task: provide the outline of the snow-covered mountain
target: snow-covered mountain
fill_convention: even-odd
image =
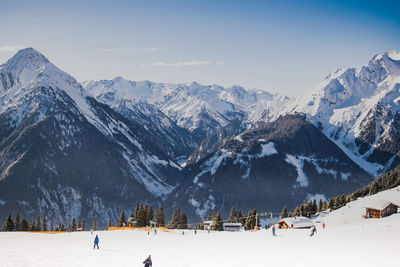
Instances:
[[[108,106],[88,97],[80,84],[72,77],[59,69],[33,48],[28,48],[20,51],[0,67],[0,213],[3,218],[9,212],[18,211],[29,216],[34,216],[40,213],[62,220],[69,221],[72,217],[91,218],[95,216],[104,221],[116,216],[122,208],[132,207],[138,201],[153,203],[172,191],[178,184],[181,167],[174,162],[169,144],[174,136],[165,142],[161,141],[160,132],[153,131],[156,127],[135,118],[128,119]],[[160,115],[160,120],[167,120]]]
[[[300,116],[288,115],[274,121],[243,132],[236,136],[223,139],[222,144],[198,161],[189,165],[185,169],[185,177],[176,189],[168,196],[167,207],[178,207],[189,212],[190,217],[205,216],[209,212],[215,210],[221,211],[227,217],[232,206],[246,210],[253,208],[260,210],[279,212],[285,204],[291,208],[307,199],[318,198],[326,199],[339,193],[349,193],[371,181],[372,177],[351,160],[345,153],[325,136],[320,130]]]
[[[270,113],[276,113],[279,108],[290,99],[280,95],[273,95],[261,90],[245,90],[244,88],[237,86],[226,88],[216,85],[203,86],[195,82],[188,84],[155,83],[149,81],[135,82],[118,77],[112,80],[107,80],[84,82],[83,85],[88,94],[105,103],[113,107],[117,106],[123,101],[142,100],[157,107],[180,126],[195,134],[200,142],[211,134],[215,133],[217,129],[230,123],[236,120],[254,122]]]
[[[328,75],[325,80],[303,95],[290,101],[285,107],[275,114],[270,113],[264,119],[272,121],[281,115],[300,113],[305,114],[308,120],[323,131],[327,136],[345,151],[348,156],[364,169],[375,176],[400,164],[399,154],[400,148],[400,52],[388,52],[374,56],[366,66],[355,68],[340,69]]]

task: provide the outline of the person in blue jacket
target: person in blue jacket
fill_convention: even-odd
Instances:
[[[99,242],[99,238],[97,234],[94,240],[94,245],[93,249],[95,249],[96,245],[98,250],[99,248],[99,244],[98,246]]]

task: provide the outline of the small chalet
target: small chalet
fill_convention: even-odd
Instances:
[[[298,217],[292,217],[284,218],[279,221],[279,228],[282,229],[288,229],[290,228],[295,229],[299,229],[310,228],[314,226],[314,223],[309,219],[310,218],[297,216]]]
[[[392,214],[397,213],[398,209],[398,205],[396,205],[391,202],[385,200],[375,199],[371,201],[364,207],[366,208],[366,212],[365,217],[368,218],[380,218],[391,215]]]
[[[229,231],[236,232],[241,230],[242,228],[242,224],[240,223],[224,223],[223,226],[224,231]]]
[[[213,221],[212,220],[210,221],[204,221],[204,230],[206,230],[210,229],[211,230],[212,225],[213,227]]]

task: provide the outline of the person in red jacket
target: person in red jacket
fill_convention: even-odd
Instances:
[[[151,255],[149,255],[147,259],[142,263],[145,264],[144,267],[151,267],[152,265]]]
[[[322,227],[323,225],[323,229],[325,229],[325,223],[323,223]]]

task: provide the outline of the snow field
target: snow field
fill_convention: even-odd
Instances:
[[[155,236],[152,232],[149,236],[146,231],[99,231],[92,235],[88,232],[80,232],[56,234],[22,233],[0,233],[0,266],[143,266],[142,263],[149,254],[152,256],[154,266],[270,266],[399,266],[399,261],[396,257],[400,238],[400,213],[383,219],[371,219],[356,223],[336,226],[327,225],[327,229],[321,229],[320,224],[317,224],[318,233],[314,237],[309,236],[311,230],[290,230],[277,229],[277,236],[273,237],[270,230],[263,230],[256,232],[213,232],[199,231],[196,236],[193,231],[186,231],[184,236],[179,230],[174,233],[160,232]],[[100,250],[93,250],[93,240],[96,233],[100,237]]]

